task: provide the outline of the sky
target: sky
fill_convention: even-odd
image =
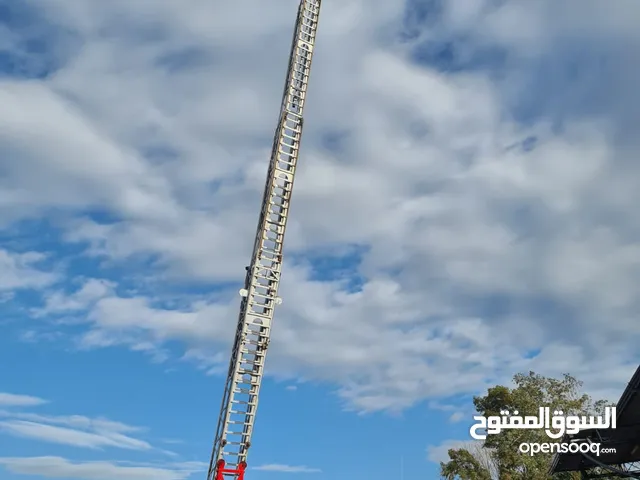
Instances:
[[[640,200],[637,126],[640,121],[640,3],[634,0],[446,0],[324,0],[305,114],[305,129],[286,240],[283,278],[249,466],[249,479],[436,478],[447,448],[469,440],[473,396],[521,371],[578,376],[591,396],[616,400],[639,362]],[[0,459],[1,480],[74,479],[188,480],[205,478],[246,266],[249,260],[297,9],[297,0],[0,0]]]

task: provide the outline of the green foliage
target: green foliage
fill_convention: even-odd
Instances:
[[[553,457],[551,453],[541,453],[531,456],[520,452],[518,448],[521,443],[539,443],[554,442],[546,434],[544,430],[505,430],[496,435],[490,435],[483,441],[479,443],[477,451],[472,448],[449,449],[449,461],[441,464],[441,477],[447,480],[568,480],[580,478],[577,474],[559,474],[552,477],[548,472]],[[501,410],[516,411],[522,416],[538,416],[539,407],[549,407],[551,411],[560,409],[567,415],[600,414],[609,403],[601,400],[595,402],[587,395],[581,392],[582,383],[566,373],[561,379],[545,377],[530,371],[528,374],[518,374],[513,377],[515,388],[498,385],[489,389],[486,395],[473,398],[473,403],[478,414],[484,416],[500,416]]]
[[[458,478],[469,480],[491,480],[491,474],[488,467],[484,465],[471,452],[466,449],[450,449],[448,453],[451,460],[446,464],[441,464],[441,476],[447,480],[454,480]]]

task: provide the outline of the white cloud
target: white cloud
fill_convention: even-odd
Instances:
[[[13,393],[0,392],[0,407],[12,407],[16,406],[21,407],[25,407],[36,406],[48,403],[48,401],[44,399],[34,396],[29,395],[11,394]]]
[[[465,413],[463,412],[455,412],[449,417],[449,421],[452,423],[457,423],[465,419]]]
[[[7,109],[4,116],[0,117],[0,138],[7,150],[22,161],[5,162],[6,174],[2,183],[3,196],[0,208],[10,217],[29,210],[56,207],[81,207],[102,205],[106,202],[125,214],[133,216],[159,214],[155,209],[159,203],[168,210],[161,215],[171,215],[171,201],[167,199],[167,181],[153,176],[152,170],[134,153],[112,143],[106,135],[70,103],[47,86],[36,82],[20,82],[3,80],[0,99]],[[29,168],[38,168],[39,175],[31,175]],[[36,106],[41,115],[36,114]]]
[[[152,446],[146,441],[133,437],[132,434],[141,432],[140,428],[131,426],[105,419],[94,419],[82,416],[51,416],[20,412],[0,411],[0,433],[17,436],[45,442],[72,446],[80,448],[101,449],[109,447],[122,449],[146,451],[152,450]]]
[[[25,288],[41,288],[47,286],[56,280],[55,274],[43,271],[38,268],[37,264],[46,258],[42,254],[35,252],[18,253],[9,251],[4,249],[0,249],[0,290],[9,290]]]
[[[114,283],[101,280],[90,279],[81,286],[79,290],[70,295],[64,295],[58,292],[52,292],[46,298],[46,303],[43,311],[47,314],[82,311],[98,300],[106,296],[113,291]]]
[[[68,445],[95,449],[105,447],[114,447],[138,450],[147,450],[152,447],[146,442],[138,440],[119,434],[112,434],[84,432],[67,428],[41,424],[25,421],[0,421],[0,431],[5,433],[37,440]]]
[[[307,466],[294,466],[279,464],[269,464],[265,465],[259,466],[252,468],[255,470],[267,471],[285,473],[321,473],[320,469],[305,467]]]
[[[100,417],[94,418],[78,415],[46,415],[23,411],[7,410],[0,410],[0,434],[20,437],[35,441],[93,450],[118,449],[131,450],[144,453],[159,453],[170,458],[179,458],[177,453],[154,447],[148,442],[139,438],[147,429]],[[168,462],[161,464],[150,464],[138,462],[86,461],[77,462],[54,456],[0,458],[0,466],[14,473],[28,475],[39,475],[51,478],[75,478],[89,480],[95,480],[118,477],[137,479],[171,479],[180,480],[189,478],[191,474],[205,469],[206,465],[199,462]],[[164,443],[179,443],[179,440],[165,440]]]
[[[121,464],[113,462],[75,462],[59,457],[30,457],[16,458],[0,457],[0,464],[12,473],[26,475],[36,475],[48,478],[56,478],[90,480],[111,480],[115,478],[125,478],[133,480],[186,480],[193,473],[202,469],[201,466],[187,464],[183,467],[178,466],[172,467]]]
[[[590,392],[616,398],[637,362],[640,303],[634,289],[640,279],[640,222],[634,208],[640,201],[637,134],[629,129],[640,108],[635,90],[640,77],[636,4],[622,1],[605,21],[597,2],[581,2],[579,18],[556,2],[505,2],[490,8],[489,2],[448,1],[443,18],[415,39],[398,41],[404,4],[382,0],[348,0],[324,4],[309,96],[304,141],[287,240],[287,256],[269,363],[270,373],[337,383],[345,402],[358,410],[398,409],[426,398],[475,391],[529,368],[553,375],[567,371],[585,379]],[[78,2],[55,0],[38,6],[50,22],[76,34],[81,41],[76,51],[56,51],[61,68],[43,81],[4,80],[0,92],[0,146],[5,152],[0,183],[0,224],[53,212],[65,242],[88,242],[88,254],[110,262],[153,259],[153,269],[136,292],[125,292],[129,277],[109,283],[96,277],[76,292],[47,290],[42,316],[76,313],[87,321],[80,345],[92,348],[120,344],[164,358],[163,342],[181,339],[190,359],[212,358],[207,371],[225,364],[239,298],[228,282],[240,282],[250,251],[282,83],[296,2],[180,2]],[[481,65],[466,72],[415,63],[415,54],[460,38],[459,62],[479,63],[487,52],[504,61],[498,76]],[[311,252],[337,263],[349,263],[337,256],[356,249],[362,254],[356,271],[328,281],[300,258]],[[175,278],[223,286],[213,294],[190,297],[166,292]],[[95,210],[107,212],[110,222],[98,222],[86,214]],[[29,276],[15,274],[5,284],[14,289]],[[520,148],[524,139],[534,136],[534,150]],[[360,292],[348,287],[354,279],[364,284]]]

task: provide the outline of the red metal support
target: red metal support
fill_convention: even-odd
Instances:
[[[225,468],[226,462],[221,458],[217,463],[217,472],[215,480],[225,480],[225,476],[233,476],[237,480],[244,480],[244,476],[247,465],[245,462],[241,462],[236,469],[229,469]]]

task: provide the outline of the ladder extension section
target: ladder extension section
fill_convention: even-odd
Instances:
[[[269,344],[271,327],[275,305],[281,303],[277,294],[281,275],[283,242],[290,204],[303,125],[303,114],[319,15],[321,0],[301,0],[293,40],[279,123],[276,130],[251,264],[247,269],[244,288],[240,291],[242,298],[238,322],[207,479],[212,480],[244,480],[247,454],[250,447],[267,349]]]

